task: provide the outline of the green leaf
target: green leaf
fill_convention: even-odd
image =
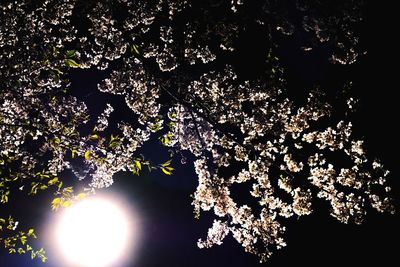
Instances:
[[[162,171],[167,175],[171,175],[172,173],[165,169],[166,168],[161,168]]]
[[[10,192],[8,190],[6,193],[1,196],[1,202],[3,203],[7,203],[9,198],[8,199],[8,194],[6,194]]]
[[[39,256],[41,260],[43,263],[46,262],[47,258],[44,254],[44,250],[43,252],[39,254]]]
[[[142,169],[141,162],[139,160],[135,160],[135,163],[138,169],[141,170]]]
[[[76,50],[68,50],[66,54],[66,58],[71,59],[71,58],[75,58],[76,54]]]
[[[63,182],[60,181],[58,187],[58,191],[60,191],[62,187],[63,183]]]
[[[111,148],[113,148],[117,146],[119,144],[120,140],[118,136],[115,136],[111,135],[109,144]]]
[[[80,67],[80,63],[79,65],[75,60],[68,58],[66,59],[65,60],[65,64],[69,67],[77,68]]]
[[[171,140],[170,136],[168,135],[164,135],[158,138],[160,139],[160,140],[163,145],[167,145]]]
[[[40,188],[42,190],[44,190],[48,188],[48,186],[46,185],[41,185]]]
[[[173,170],[175,169],[172,167],[161,167],[161,170],[167,175],[171,175]]]
[[[65,193],[73,193],[73,187],[66,187],[64,190]]]
[[[91,151],[89,150],[84,153],[84,157],[87,161],[88,160],[90,159]]]
[[[99,135],[95,134],[94,134],[90,136],[90,139],[99,139]]]
[[[38,182],[33,182],[32,184],[31,182],[31,187],[32,185],[30,193],[31,195],[35,195],[37,192],[39,184]]]
[[[86,193],[79,193],[76,197],[76,199],[79,199],[77,200],[85,198],[87,195]]]
[[[54,69],[50,69],[50,73],[54,78],[58,79],[62,73],[59,69],[55,68]]]
[[[51,202],[52,208],[53,210],[57,210],[59,207],[61,203],[61,198],[55,198],[54,200],[53,198],[52,204]]]
[[[76,153],[79,152],[75,149],[73,149],[72,148],[71,153],[72,158],[74,158]]]
[[[20,237],[20,241],[24,246],[26,244],[27,240],[27,236],[23,235]]]
[[[132,44],[131,47],[131,52],[136,54],[139,55],[140,55],[139,48],[139,46],[135,44]]]
[[[59,180],[58,177],[54,177],[54,178],[48,181],[48,185],[53,185],[57,184]]]
[[[171,164],[172,159],[169,160],[162,164],[162,166],[165,166],[163,167],[168,166]]]
[[[71,206],[72,202],[71,200],[65,200],[67,201],[63,201],[61,204],[63,207],[67,207]]]
[[[28,236],[32,236],[35,237],[34,229],[29,229],[27,234]]]

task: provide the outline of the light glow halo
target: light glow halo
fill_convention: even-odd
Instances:
[[[111,266],[123,257],[127,249],[132,238],[132,226],[126,213],[117,204],[117,203],[105,198],[95,197],[89,197],[75,203],[71,206],[65,209],[56,228],[56,240],[64,258],[74,266],[85,267],[106,267]]]

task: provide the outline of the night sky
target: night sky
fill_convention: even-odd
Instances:
[[[203,213],[199,220],[194,218],[190,195],[194,192],[197,185],[196,177],[190,158],[185,165],[180,165],[178,158],[172,162],[177,171],[171,176],[167,176],[157,171],[136,176],[126,173],[120,173],[116,175],[114,184],[103,193],[119,195],[137,211],[142,229],[142,238],[136,249],[132,254],[132,262],[119,267],[173,267],[266,266],[270,267],[281,266],[390,266],[397,261],[400,216],[396,215],[379,214],[375,211],[370,211],[363,225],[359,226],[341,224],[329,215],[329,208],[327,204],[309,216],[288,220],[286,236],[287,247],[274,254],[268,263],[259,264],[256,256],[244,252],[238,243],[230,235],[222,245],[207,249],[198,249],[196,245],[197,240],[206,236],[208,227],[212,224],[213,217],[211,213]],[[357,121],[353,123],[357,132],[365,138],[368,152],[379,157],[391,173],[388,184],[392,186],[397,208],[400,193],[398,154],[400,150],[397,127],[399,121],[398,100],[395,96],[398,89],[395,54],[393,40],[381,30],[385,27],[394,28],[394,18],[380,8],[371,5],[361,40],[368,44],[368,54],[363,57],[353,66],[345,69],[347,75],[354,81],[356,94],[360,99],[360,107]],[[12,214],[21,221],[20,226],[35,227],[40,238],[38,245],[46,248],[48,263],[43,264],[37,260],[30,260],[29,255],[10,255],[4,250],[0,250],[0,267],[63,267],[56,255],[56,248],[49,243],[48,228],[52,217],[57,216],[57,212],[52,212],[50,206],[51,194],[44,192],[36,196],[18,195],[6,205],[0,207],[0,214]],[[336,75],[341,74],[343,70],[327,62],[322,55],[325,51],[318,51],[307,54],[294,48],[293,43],[297,40],[289,40],[287,45],[280,48],[282,61],[287,70],[289,89],[299,95],[303,89],[316,82],[327,85],[334,84]],[[117,97],[96,92],[96,84],[104,74],[91,70],[73,72],[71,76],[73,94],[83,98],[92,112],[97,113],[103,110],[105,103],[117,104],[117,109],[111,118],[130,119],[129,110],[122,105],[123,101]],[[154,142],[142,148],[144,154],[156,162],[168,159],[168,152]],[[257,35],[252,35],[253,41],[257,42]],[[249,60],[247,55],[242,55],[244,61]],[[380,19],[380,15],[386,15],[384,19]]]

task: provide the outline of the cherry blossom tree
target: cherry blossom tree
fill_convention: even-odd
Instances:
[[[157,169],[171,176],[173,169],[171,161],[155,164],[138,153],[138,148],[154,137],[185,163],[187,154],[192,158],[199,182],[192,203],[197,218],[204,211],[214,212],[215,219],[206,237],[197,241],[200,248],[221,244],[230,233],[246,251],[258,255],[263,262],[276,250],[286,246],[283,236],[288,218],[309,215],[313,210],[313,201],[318,198],[325,200],[332,216],[341,222],[361,224],[369,208],[382,212],[394,212],[386,182],[387,171],[380,162],[366,155],[362,140],[353,134],[351,121],[356,97],[344,97],[339,101],[331,101],[322,88],[314,88],[308,92],[304,104],[294,100],[288,91],[285,70],[279,55],[280,40],[286,36],[302,36],[299,48],[306,52],[325,47],[331,64],[346,65],[353,63],[366,52],[360,43],[357,30],[363,18],[363,1],[273,1],[212,0],[204,1],[176,0],[133,1],[119,0],[113,1],[44,0],[40,1],[6,1],[1,4],[0,45],[1,49],[0,66],[1,83],[0,98],[0,186],[1,202],[8,202],[16,189],[33,195],[42,190],[53,190],[55,197],[52,201],[53,209],[69,206],[73,201],[112,185],[114,174],[124,170],[139,174],[145,165],[150,170]],[[84,73],[89,69],[96,69],[107,76],[98,85],[99,92],[120,96],[135,116],[135,122],[115,121],[115,127],[109,127],[109,117],[116,107],[108,104],[101,115],[93,116],[84,101],[70,91],[70,73],[75,70]],[[0,237],[3,246],[11,252],[28,252],[46,259],[42,250],[34,250],[26,242],[27,237],[35,237],[33,230],[16,233],[15,218],[0,218],[0,232],[6,224],[10,237]],[[238,54],[243,52],[241,45],[251,30],[256,30],[261,49],[258,71],[250,74],[244,71]],[[239,205],[231,191],[238,184],[250,187],[249,198],[253,204]],[[76,192],[73,187],[65,185],[61,174],[69,170],[85,187],[84,192]],[[351,82],[342,87],[351,88]]]

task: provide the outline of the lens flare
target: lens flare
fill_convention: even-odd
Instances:
[[[117,204],[107,199],[99,198],[90,198],[77,202],[72,206],[65,209],[61,217],[56,230],[56,239],[62,254],[73,266],[86,267],[106,267],[111,266],[121,259],[129,246],[129,241],[131,241],[132,232],[129,218]]]

